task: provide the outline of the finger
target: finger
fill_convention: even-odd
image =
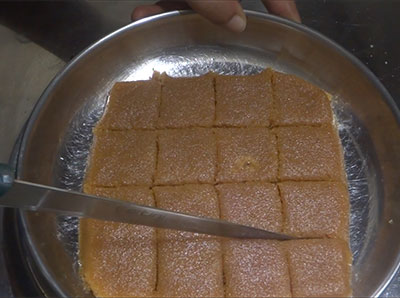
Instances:
[[[236,32],[240,32],[244,30],[246,26],[246,17],[239,3],[235,0],[210,0],[206,1],[202,0],[187,0],[190,7],[214,23],[222,25],[231,30]],[[145,17],[177,9],[187,9],[188,7],[186,3],[182,1],[161,1],[153,5],[147,5],[136,7],[131,16],[131,19],[135,21]]]
[[[132,21],[136,21],[146,17],[158,14],[165,12],[165,10],[161,7],[157,5],[142,5],[144,6],[139,6],[134,9],[131,15],[131,17]]]
[[[301,23],[301,19],[294,0],[262,0],[262,1],[270,13],[289,19],[299,23]]]
[[[144,5],[136,7],[133,11],[131,15],[131,19],[134,21],[150,16],[174,10],[180,10],[187,9],[190,7],[183,1],[171,1],[168,0],[164,1],[160,1],[152,5]]]
[[[192,9],[196,11],[203,16],[214,23],[221,25],[232,31],[237,32],[241,32],[245,29],[246,25],[246,17],[238,1],[234,0],[187,0],[187,2]]]

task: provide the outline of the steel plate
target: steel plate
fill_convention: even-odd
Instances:
[[[154,71],[165,72],[172,76],[195,76],[211,71],[223,74],[252,74],[269,67],[296,74],[318,85],[333,94],[333,104],[345,155],[345,160],[351,198],[351,246],[353,254],[353,295],[358,296],[377,296],[382,292],[397,270],[400,252],[400,191],[399,185],[400,151],[400,117],[390,96],[373,74],[348,52],[318,33],[303,26],[274,16],[248,12],[248,28],[241,34],[231,33],[204,20],[196,14],[185,12],[172,12],[142,20],[121,29],[99,41],[76,58],[53,80],[40,99],[29,121],[22,143],[18,165],[18,178],[38,183],[59,186],[80,191],[92,138],[92,128],[101,116],[111,87],[115,81],[148,79]],[[69,217],[56,217],[51,214],[21,213],[22,238],[30,266],[45,295],[74,296],[92,296],[80,279],[77,241],[78,219]]]

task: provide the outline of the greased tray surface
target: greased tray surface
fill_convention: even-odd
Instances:
[[[400,158],[395,152],[400,146],[399,117],[390,97],[374,76],[343,50],[328,40],[302,26],[271,16],[249,13],[249,24],[245,33],[241,35],[230,33],[205,21],[196,14],[169,13],[133,24],[107,37],[87,50],[58,75],[42,96],[31,118],[23,140],[19,162],[18,174],[21,179],[77,190],[81,189],[86,164],[92,140],[92,129],[103,113],[109,91],[115,81],[148,79],[155,70],[176,77],[200,75],[212,71],[221,74],[241,75],[254,74],[268,67],[298,75],[323,88],[333,95],[332,103],[343,148],[351,202],[350,234],[353,257],[353,296],[371,296],[379,294],[392,277],[399,261],[400,239],[398,232],[400,220],[399,192],[395,181],[399,176]],[[56,217],[50,214],[21,213],[22,228],[26,236],[27,249],[32,259],[32,269],[43,289],[49,296],[53,293],[68,296],[91,296],[79,277],[78,241],[78,219],[71,217]]]

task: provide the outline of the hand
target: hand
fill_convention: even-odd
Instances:
[[[241,6],[237,0],[177,0],[163,0],[152,5],[145,5],[135,8],[131,17],[133,21],[135,21],[148,16],[154,15],[173,10],[182,9],[192,9],[214,23],[221,25],[235,32],[242,32],[246,26],[246,17]],[[298,22],[301,22],[301,20],[294,0],[261,0],[270,13]]]

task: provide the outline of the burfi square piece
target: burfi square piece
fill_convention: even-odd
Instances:
[[[258,75],[244,76],[216,76],[216,125],[221,126],[239,127],[248,126],[269,126],[273,115],[273,103],[271,81],[271,71],[269,70]]]
[[[215,137],[211,129],[204,129],[199,128],[195,129],[190,129],[170,130],[160,131],[158,138],[159,149],[157,170],[154,183],[163,185],[170,184],[197,183],[213,183],[216,170],[216,144]]]
[[[224,261],[225,293],[227,297],[291,297],[289,273],[289,269],[284,250],[280,242],[267,240],[225,240],[223,245]]]
[[[156,286],[157,272],[157,249],[155,229],[149,227],[90,219],[82,219],[80,223],[80,258],[82,265],[82,275],[96,297],[152,297]],[[119,199],[150,206],[154,206],[154,199],[150,189],[143,187],[136,187],[104,188],[85,186],[85,192],[91,194]]]
[[[158,265],[159,263],[158,276],[157,294],[162,297],[224,297],[222,260],[221,246],[219,241],[215,239],[179,240],[164,240],[159,237],[158,246]]]
[[[88,171],[86,175],[85,183],[90,185],[101,186],[141,185],[148,185],[152,184],[152,178],[155,172],[157,147],[156,142],[156,133],[148,131],[111,131],[95,130],[95,139],[90,159]]]
[[[187,232],[167,230],[160,229],[158,233],[158,294],[165,297],[224,297],[223,283],[222,262],[221,244],[218,239],[210,236]],[[200,216],[218,218],[218,201],[214,188],[210,185],[187,185],[181,186],[154,187],[157,207],[174,211],[187,213]]]
[[[215,116],[214,79],[213,75],[209,74],[200,77],[182,78],[174,78],[164,75],[162,79],[162,95],[160,111],[160,116],[158,124],[160,128],[175,128],[201,126],[202,127],[212,127]]]
[[[212,185],[202,184],[188,184],[180,186],[164,186],[154,187],[153,190],[155,195],[156,205],[159,208],[200,216],[215,218],[219,218],[219,204],[216,191]],[[189,237],[189,238],[198,237],[198,235],[189,232],[166,230],[160,230],[160,233],[172,238],[173,239],[177,239]]]
[[[351,253],[347,243],[338,239],[316,239],[312,240],[298,240],[286,242],[290,272],[293,297],[347,297],[351,296],[351,289],[350,285]]]
[[[274,181],[277,179],[278,163],[278,156],[277,151],[276,138],[268,128],[233,128],[229,129],[216,129],[218,149],[218,165],[217,182],[236,182],[256,180],[267,181]]]
[[[117,82],[113,87],[111,91],[109,101],[107,105],[105,113],[98,127],[105,129],[116,130],[126,130],[135,128],[144,129],[154,129],[157,123],[159,110],[161,90],[161,85],[158,80],[152,79],[154,80],[127,82]]]
[[[330,100],[327,93],[316,86],[296,76],[273,71],[272,80],[276,110],[276,118],[273,125],[283,126],[286,125],[309,125],[332,124],[332,109],[330,104]]]
[[[281,127],[276,130],[277,134],[279,158],[279,176],[281,180],[344,180],[343,174],[344,172],[342,164],[341,150],[338,138],[332,127]]]
[[[220,203],[221,218],[225,220],[241,224],[277,232],[281,232],[283,219],[282,214],[282,207],[277,186],[271,183],[257,182],[245,182],[247,183],[221,184],[216,186]]]
[[[315,238],[319,237],[340,238],[348,241],[349,207],[349,199],[347,189],[344,184],[336,182],[285,182],[279,184],[280,193],[282,198],[284,214],[285,214],[284,228],[284,232],[299,237],[310,237]]]

